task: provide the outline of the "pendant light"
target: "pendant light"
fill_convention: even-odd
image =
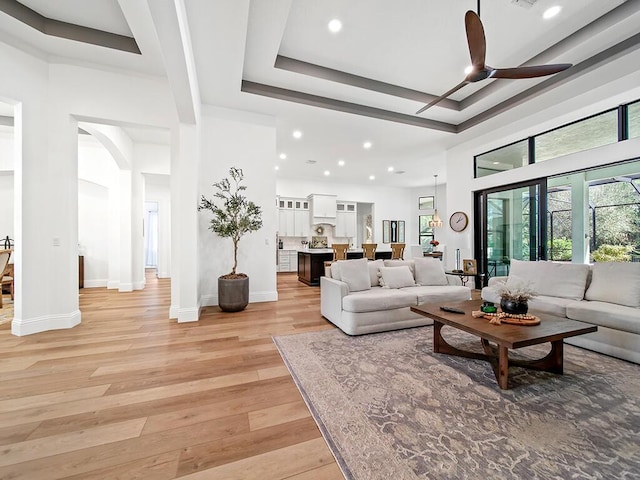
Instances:
[[[434,227],[440,227],[444,226],[442,221],[439,217],[437,207],[437,176],[439,175],[434,175],[435,192],[434,199],[434,214],[432,220],[429,221],[429,227],[433,228]]]

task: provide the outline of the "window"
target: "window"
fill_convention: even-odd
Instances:
[[[535,161],[539,162],[565,155],[617,142],[618,138],[618,118],[616,109],[567,125],[534,137],[535,147]]]
[[[528,140],[523,140],[516,143],[476,156],[475,160],[476,178],[482,177],[503,171],[521,167],[529,163],[528,156]]]
[[[633,138],[640,137],[640,101],[638,101],[629,105],[628,106],[628,138]]]
[[[422,248],[423,252],[432,250],[432,246],[430,243],[434,238],[433,228],[429,226],[429,221],[431,221],[434,215],[419,215],[419,243]]]

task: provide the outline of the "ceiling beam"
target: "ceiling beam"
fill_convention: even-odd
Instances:
[[[421,127],[451,133],[457,133],[457,126],[447,123],[399,113],[362,105],[286,89],[264,84],[242,80],[241,92],[249,93],[292,102],[353,114]]]
[[[356,75],[291,58],[280,55],[277,55],[274,67],[285,70],[364,89],[423,103],[428,103],[439,97],[434,95]],[[440,107],[446,108],[457,111],[461,110],[459,102],[451,99],[446,99],[439,103]]]
[[[134,38],[53,19],[46,17],[22,4],[15,0],[0,0],[0,11],[33,28],[46,35],[77,41],[122,51],[137,54],[141,54],[138,46]]]

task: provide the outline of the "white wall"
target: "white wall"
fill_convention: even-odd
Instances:
[[[109,267],[108,222],[104,221],[108,217],[109,201],[108,188],[79,178],[78,193],[78,229],[79,253],[84,256],[84,288],[107,287]]]
[[[4,239],[8,235],[11,239],[15,239],[14,228],[14,177],[13,172],[0,172],[0,240]],[[0,248],[3,248],[3,244],[0,242]]]
[[[202,130],[202,150],[199,180],[199,193],[210,199],[215,191],[211,185],[229,176],[229,167],[238,167],[244,170],[247,197],[263,209],[263,226],[259,231],[248,234],[239,241],[238,272],[246,273],[250,278],[250,302],[277,300],[275,252],[276,216],[276,185],[273,161],[276,155],[276,132],[273,118],[223,109],[211,108],[203,115]],[[200,305],[217,305],[217,278],[231,271],[233,264],[233,247],[231,239],[219,237],[208,230],[210,217],[205,210],[198,214],[199,231]]]

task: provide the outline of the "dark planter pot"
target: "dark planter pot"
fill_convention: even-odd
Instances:
[[[511,314],[526,314],[528,310],[528,302],[514,302],[516,301],[502,299],[500,305],[503,312]]]
[[[220,277],[218,279],[218,304],[221,309],[226,312],[237,312],[245,309],[249,302],[249,277],[227,279]]]

